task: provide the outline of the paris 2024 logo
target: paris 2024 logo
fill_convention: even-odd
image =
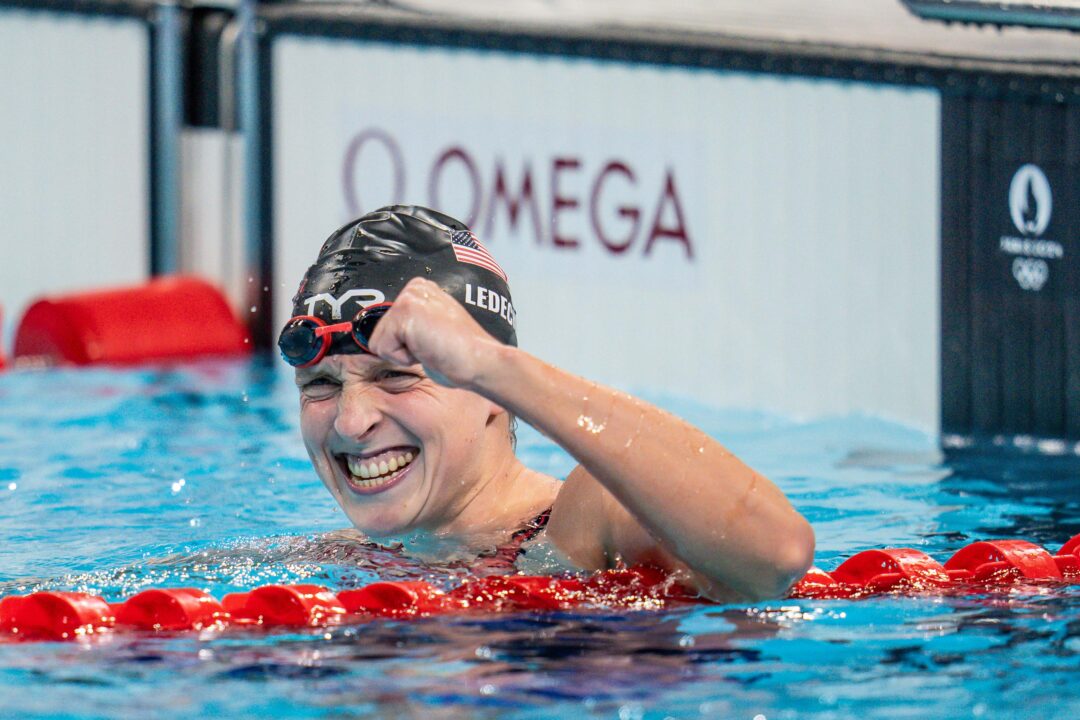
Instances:
[[[1050,278],[1050,261],[1059,259],[1064,255],[1061,243],[1041,237],[1050,223],[1053,201],[1050,183],[1040,167],[1029,163],[1021,166],[1014,174],[1010,184],[1008,198],[1010,215],[1013,223],[1020,235],[1005,235],[1000,238],[999,250],[1013,257],[1011,266],[1012,276],[1024,291],[1040,292]]]

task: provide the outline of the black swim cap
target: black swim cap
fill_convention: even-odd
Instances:
[[[324,243],[315,262],[307,271],[293,300],[293,316],[313,315],[329,323],[351,320],[363,307],[393,300],[413,277],[427,277],[460,302],[484,329],[503,343],[516,346],[515,313],[505,275],[496,262],[463,223],[436,211],[418,206],[394,205],[373,211],[336,230]],[[334,341],[329,353],[353,353],[361,351],[347,334],[339,334]]]

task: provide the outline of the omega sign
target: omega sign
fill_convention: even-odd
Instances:
[[[368,128],[353,136],[344,154],[342,185],[348,209],[356,216],[384,200],[404,202],[406,189],[420,179],[429,206],[441,209],[448,194],[468,198],[462,220],[484,237],[490,237],[497,222],[512,233],[523,235],[538,247],[567,252],[578,251],[587,244],[594,244],[612,256],[636,254],[646,257],[661,247],[692,262],[694,247],[674,169],[669,166],[660,173],[640,171],[626,158],[612,158],[596,164],[574,154],[556,154],[546,157],[524,157],[512,162],[497,156],[487,163],[463,144],[450,144],[417,163],[414,157],[407,163],[403,145],[393,135],[379,128]],[[369,178],[374,171],[387,175],[381,184],[387,188],[380,198],[361,198],[357,178],[365,178],[365,187],[371,187]],[[421,172],[422,178],[406,177],[409,172]],[[378,163],[379,155],[390,162]]]
[[[1025,164],[1016,171],[1011,181],[1008,196],[1010,217],[1020,236],[1009,235],[1001,236],[998,250],[1013,257],[1011,264],[1012,275],[1020,287],[1026,291],[1039,292],[1050,278],[1050,261],[1060,260],[1063,256],[1063,247],[1059,242],[1041,237],[1050,223],[1052,208],[1052,193],[1049,181],[1042,169],[1033,164]]]

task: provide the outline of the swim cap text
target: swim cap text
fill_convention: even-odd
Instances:
[[[465,287],[465,304],[483,308],[498,315],[508,322],[511,327],[515,327],[516,313],[511,302],[508,298],[493,290],[479,286],[474,287],[467,283]]]

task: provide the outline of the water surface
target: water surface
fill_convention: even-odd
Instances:
[[[1080,586],[958,598],[889,596],[856,601],[781,600],[753,605],[702,606],[663,611],[592,611],[439,618],[407,622],[376,621],[311,631],[256,631],[167,635],[119,633],[89,643],[0,644],[0,717],[355,717],[870,718],[1080,718],[1075,676],[1080,650]],[[326,538],[347,523],[310,468],[297,431],[295,390],[287,373],[255,363],[213,363],[151,370],[68,370],[0,375],[0,595],[47,589],[87,590],[117,602],[147,587],[197,586],[217,595],[276,582],[316,582],[340,589],[388,578],[422,576],[451,585],[463,571],[401,558],[399,554]],[[1074,457],[969,452],[945,458],[933,437],[880,419],[855,417],[798,421],[758,412],[719,410],[646,391],[646,397],[695,422],[778,483],[816,528],[818,565],[829,570],[859,550],[887,546],[917,547],[943,561],[971,540],[1022,537],[1055,549],[1080,530],[1080,486]],[[561,477],[574,465],[570,458],[535,432],[522,427],[518,450],[530,466]]]

